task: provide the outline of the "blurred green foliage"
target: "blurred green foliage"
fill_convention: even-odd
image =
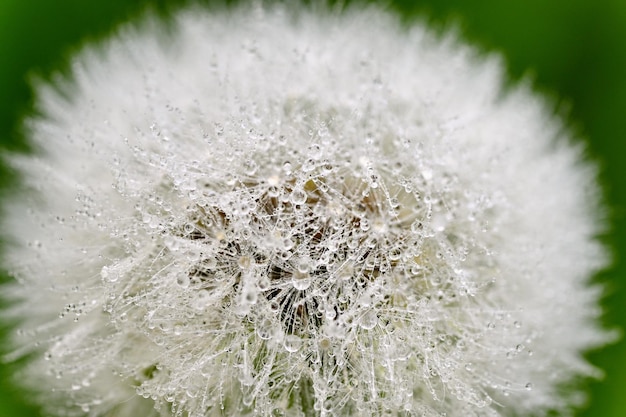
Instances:
[[[503,54],[513,80],[529,76],[536,86],[551,96],[557,106],[569,108],[569,117],[576,131],[588,139],[590,156],[601,163],[601,180],[605,189],[612,229],[604,239],[614,249],[615,265],[597,278],[606,285],[608,292],[605,302],[606,321],[609,326],[626,328],[626,271],[623,256],[626,252],[626,75],[626,0],[508,0],[504,1],[482,0],[392,0],[384,3],[398,10],[408,18],[418,17],[440,28],[457,27],[463,35],[487,51],[496,51]],[[0,143],[2,148],[25,148],[25,143],[19,132],[19,117],[33,105],[27,79],[33,74],[45,77],[53,71],[67,67],[69,56],[84,43],[99,39],[114,30],[116,25],[140,14],[147,8],[165,13],[185,0],[55,0],[0,0]],[[591,360],[606,371],[606,379],[591,384],[592,397],[588,409],[580,411],[579,416],[623,417],[626,412],[626,343],[622,341],[590,355]],[[28,401],[27,395],[13,386],[9,379],[13,367],[5,364],[0,367],[0,417],[35,417],[39,414]],[[5,172],[1,177],[3,183],[11,179]]]

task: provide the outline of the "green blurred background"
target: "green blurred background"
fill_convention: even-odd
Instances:
[[[386,2],[409,18],[417,16],[440,28],[456,26],[463,35],[486,51],[495,51],[504,54],[512,80],[530,77],[538,89],[550,95],[559,107],[568,108],[572,126],[588,139],[590,155],[601,163],[601,180],[605,189],[613,230],[604,240],[614,249],[615,265],[596,278],[607,285],[605,320],[608,326],[626,328],[626,271],[623,257],[626,253],[626,103],[626,0],[434,0],[422,1],[392,0]],[[68,57],[84,42],[96,40],[115,30],[116,25],[140,15],[147,7],[165,13],[182,4],[185,0],[0,0],[0,147],[13,149],[26,147],[18,129],[20,116],[33,103],[26,78],[31,75],[45,76],[67,66]],[[606,370],[606,378],[590,384],[591,399],[586,409],[580,411],[579,416],[626,417],[626,342],[622,341],[589,355],[592,362]],[[2,364],[0,368],[0,417],[37,417],[39,411],[28,401],[28,396],[13,386],[8,379],[12,371],[12,365]],[[5,172],[0,179],[5,184],[12,180]],[[10,197],[4,192],[0,198]]]

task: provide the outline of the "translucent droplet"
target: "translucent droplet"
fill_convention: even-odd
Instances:
[[[294,288],[301,291],[308,289],[311,284],[311,278],[309,274],[304,272],[297,270],[292,273],[292,284]]]
[[[277,197],[280,193],[280,188],[276,186],[272,185],[270,185],[267,190],[268,196],[273,197]]]
[[[287,335],[285,337],[283,345],[288,352],[292,353],[296,352],[301,348],[302,344],[302,340],[299,336],[295,335]]]
[[[183,288],[187,288],[188,287],[190,283],[190,279],[188,275],[184,274],[179,274],[176,279],[176,283]]]
[[[260,278],[258,283],[258,287],[261,291],[265,291],[270,288],[271,283],[268,277],[266,276],[264,276]]]
[[[185,234],[190,234],[195,230],[195,226],[191,223],[187,223],[183,226],[183,230]]]
[[[244,288],[242,292],[242,303],[244,304],[251,305],[256,304],[256,303],[258,299],[258,294],[255,287],[250,286],[245,288]]]
[[[303,189],[299,188],[294,188],[292,192],[291,191],[290,199],[293,204],[298,205],[304,204],[307,200],[307,194]]]
[[[107,266],[103,266],[100,273],[103,280],[109,281],[110,276],[112,276],[112,274],[110,274],[109,269]]]
[[[256,328],[256,332],[259,337],[260,338],[264,340],[269,340],[272,336],[272,322],[269,320],[263,320],[261,323],[257,324]]]
[[[251,257],[246,255],[244,255],[239,258],[237,263],[239,267],[240,268],[244,270],[250,269],[253,263],[253,261]]]
[[[390,250],[388,254],[388,259],[391,261],[396,261],[400,259],[401,258],[402,252],[400,248],[394,248]]]
[[[437,286],[441,285],[442,281],[442,277],[436,275],[432,275],[430,279],[431,284],[436,287]]]
[[[362,328],[366,330],[370,330],[374,328],[378,322],[378,318],[375,312],[371,310],[370,310],[362,316],[359,322],[359,324]]]
[[[307,172],[309,172],[315,169],[316,165],[316,161],[312,158],[308,158],[302,165],[302,171]]]
[[[309,146],[307,156],[308,154],[311,158],[318,159],[321,155],[321,153],[322,149],[320,145],[316,143],[314,143]]]

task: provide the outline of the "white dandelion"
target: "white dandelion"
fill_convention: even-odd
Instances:
[[[607,341],[597,322],[599,289],[587,286],[589,276],[607,263],[605,253],[594,237],[601,231],[594,167],[582,161],[580,146],[573,146],[566,128],[526,86],[503,90],[500,63],[448,38],[439,38],[419,24],[403,29],[395,18],[376,10],[335,13],[275,7],[206,12],[198,9],[177,14],[175,28],[166,35],[155,24],[127,30],[105,45],[85,49],[75,60],[72,79],[37,87],[39,114],[27,121],[34,154],[9,157],[23,181],[24,191],[4,203],[5,265],[16,280],[2,290],[13,305],[4,315],[20,321],[11,358],[29,356],[19,382],[36,392],[49,413],[59,416],[446,416],[450,417],[567,414],[581,401],[581,391],[569,386],[580,377],[597,374],[581,354]]]

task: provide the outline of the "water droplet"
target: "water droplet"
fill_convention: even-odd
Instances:
[[[249,160],[244,161],[243,165],[244,171],[245,169],[246,174],[251,175],[251,176],[255,174],[258,168],[258,167],[257,163],[253,160],[251,159],[247,159]]]
[[[114,270],[106,266],[103,266],[101,270],[101,276],[105,281],[112,282],[116,282],[119,278],[119,274]]]
[[[195,226],[191,223],[187,223],[183,226],[183,230],[185,234],[190,234],[195,230]]]
[[[285,337],[283,345],[288,352],[292,353],[296,352],[301,348],[302,344],[302,340],[299,336],[295,335],[287,335]]]
[[[260,278],[258,283],[258,287],[261,291],[265,291],[270,288],[271,283],[268,277],[266,276],[264,276]]]
[[[401,258],[402,252],[400,248],[394,248],[389,251],[388,257],[390,261],[396,261],[400,259]]]
[[[294,188],[292,192],[291,191],[290,199],[293,204],[296,205],[304,204],[307,200],[307,193],[301,188]]]
[[[246,255],[242,255],[244,256],[239,257],[237,264],[242,270],[246,270],[250,269],[253,263],[253,261],[251,257]]]
[[[388,228],[386,223],[384,219],[380,218],[376,218],[373,223],[372,226],[373,232],[376,234],[383,234],[387,232]]]
[[[263,320],[261,323],[257,324],[256,328],[256,332],[259,337],[263,340],[269,340],[272,336],[272,322],[269,320]]]
[[[441,276],[436,275],[432,275],[430,279],[431,284],[436,287],[441,285],[444,280]]]
[[[308,154],[311,158],[318,159],[321,155],[322,149],[320,145],[316,143],[314,143],[309,146],[307,155]]]
[[[184,274],[179,274],[176,279],[176,283],[183,288],[187,288],[188,287],[190,283],[190,279],[188,275]]]
[[[242,304],[245,305],[251,305],[256,304],[256,303],[258,299],[258,294],[257,290],[254,286],[250,285],[243,287],[242,294]]]
[[[302,291],[307,289],[310,287],[312,279],[308,273],[297,270],[292,273],[292,284],[295,289]]]
[[[375,312],[371,310],[367,312],[360,318],[359,324],[362,328],[366,330],[370,330],[374,328],[378,322],[378,318]]]

